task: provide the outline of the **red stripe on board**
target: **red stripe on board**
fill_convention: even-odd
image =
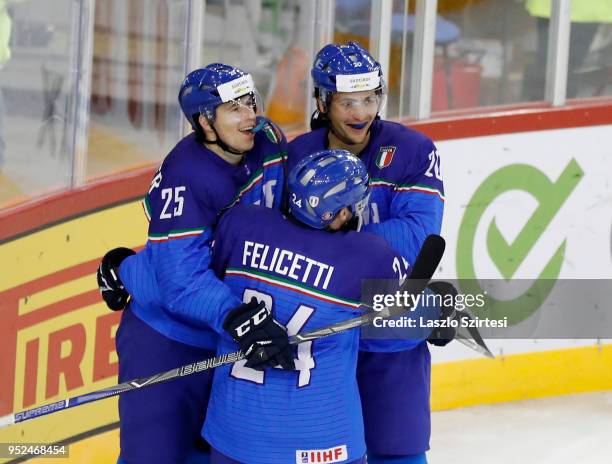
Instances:
[[[405,120],[400,122],[424,133],[435,141],[503,134],[590,126],[612,124],[612,99],[607,98],[599,101],[577,101],[571,106],[556,108],[525,108],[499,111],[487,114],[468,114],[424,121],[413,121]]]
[[[88,274],[94,275],[102,257],[78,264],[44,276],[9,289],[4,292],[0,293],[0,295],[6,293],[15,294],[20,297],[29,295],[82,277]]]
[[[89,274],[95,279],[95,274],[102,257],[101,256],[92,260],[85,262],[51,273],[17,286],[8,289],[0,293],[0,300],[7,299],[19,298],[48,289],[73,280],[80,278]],[[143,245],[138,247],[134,247],[134,251],[138,252],[144,248]]]
[[[155,170],[154,166],[114,176],[75,189],[67,190],[0,211],[0,241],[34,230],[46,225],[64,221],[76,216],[117,203],[139,198],[147,191]]]
[[[553,108],[542,103],[526,104],[494,108],[486,108],[489,112],[482,115],[483,107],[462,111],[441,113],[432,119],[425,121],[415,121],[405,120],[400,122],[423,132],[436,141],[501,134],[612,124],[612,98],[607,97],[589,100],[576,100],[561,108]],[[156,168],[152,166],[136,171],[114,175],[109,178],[89,184],[83,187],[44,197],[25,204],[0,211],[0,242],[42,227],[117,203],[138,198],[146,192]],[[287,139],[291,140],[303,132],[289,133]]]
[[[57,302],[37,309],[33,311],[19,316],[17,327],[17,331],[36,325],[78,309],[91,305],[102,302],[102,297],[98,288],[61,300]]]

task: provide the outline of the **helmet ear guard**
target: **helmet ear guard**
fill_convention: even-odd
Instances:
[[[329,109],[330,103],[331,105],[331,100],[333,93],[322,87],[315,87],[314,89],[313,96],[317,102],[317,110],[321,113],[327,113]],[[319,107],[320,104],[322,108]]]

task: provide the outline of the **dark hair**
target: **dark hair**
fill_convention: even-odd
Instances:
[[[202,127],[199,122],[199,119],[200,113],[195,113],[192,115],[192,119],[194,122],[192,126],[192,127],[195,133],[195,137],[197,142],[199,143],[203,143],[207,140],[205,140],[205,135]]]
[[[311,117],[310,124],[310,130],[314,130],[322,128],[327,128],[330,126],[330,122],[326,114],[327,113],[322,113],[318,110],[316,110]]]

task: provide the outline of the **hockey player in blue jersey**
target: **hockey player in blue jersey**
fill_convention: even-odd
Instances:
[[[326,148],[343,148],[358,156],[365,164],[371,177],[372,192],[369,211],[363,229],[384,238],[391,247],[412,264],[426,236],[439,233],[441,227],[444,199],[439,157],[432,141],[423,134],[396,123],[380,120],[378,113],[385,102],[385,88],[381,67],[366,50],[356,43],[351,42],[346,45],[326,45],[316,56],[311,71],[317,108],[311,124],[313,131],[298,137],[289,144],[289,169],[308,154]],[[420,464],[426,462],[425,452],[429,449],[430,427],[430,354],[425,341],[412,349],[380,354],[365,340],[359,356],[358,380],[362,399],[369,463]],[[431,343],[443,345],[453,336],[438,335]]]
[[[222,330],[223,315],[240,302],[209,268],[212,234],[220,213],[238,200],[278,208],[284,181],[282,164],[286,153],[286,140],[271,122],[265,122],[263,130],[253,133],[261,103],[251,76],[235,67],[222,64],[212,64],[188,74],[181,86],[178,98],[182,110],[195,131],[180,141],[165,158],[154,176],[143,204],[149,223],[149,236],[144,250],[136,254],[125,248],[114,249],[105,255],[98,272],[98,281],[103,297],[111,309],[123,309],[130,294],[132,299],[123,313],[116,337],[120,382],[149,375],[212,356],[216,349],[216,333]],[[170,383],[157,385],[138,393],[123,395],[119,398],[121,464],[183,464],[196,452],[209,395],[212,373],[205,372]],[[287,352],[276,355],[276,360],[291,359]],[[206,462],[202,456],[198,463]]]
[[[382,239],[372,234],[343,230],[354,216],[358,228],[370,194],[366,168],[360,160],[344,150],[327,150],[310,155],[299,162],[288,175],[289,216],[283,217],[279,211],[242,204],[225,213],[218,226],[211,266],[224,281],[245,303],[229,313],[223,325],[232,337],[219,337],[218,354],[236,351],[235,339],[243,350],[253,347],[268,348],[278,343],[266,332],[276,324],[272,317],[284,325],[290,335],[315,329],[360,315],[361,282],[365,279],[392,279],[398,284],[408,273],[404,260]],[[364,433],[356,374],[360,330],[355,329],[297,346],[294,373],[270,368],[254,370],[244,361],[217,367],[203,434],[213,448],[212,464],[365,463]],[[406,350],[420,341],[402,339],[389,342]],[[371,343],[383,351],[387,340],[376,340]],[[427,307],[425,317],[437,319],[438,313]]]

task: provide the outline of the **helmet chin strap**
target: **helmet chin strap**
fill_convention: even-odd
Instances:
[[[211,144],[219,146],[224,151],[234,155],[239,155],[241,156],[245,154],[245,152],[238,151],[231,147],[227,143],[223,142],[214,126],[214,124],[210,123],[210,126],[216,136],[216,140],[212,141],[205,138],[204,142],[207,144]]]

